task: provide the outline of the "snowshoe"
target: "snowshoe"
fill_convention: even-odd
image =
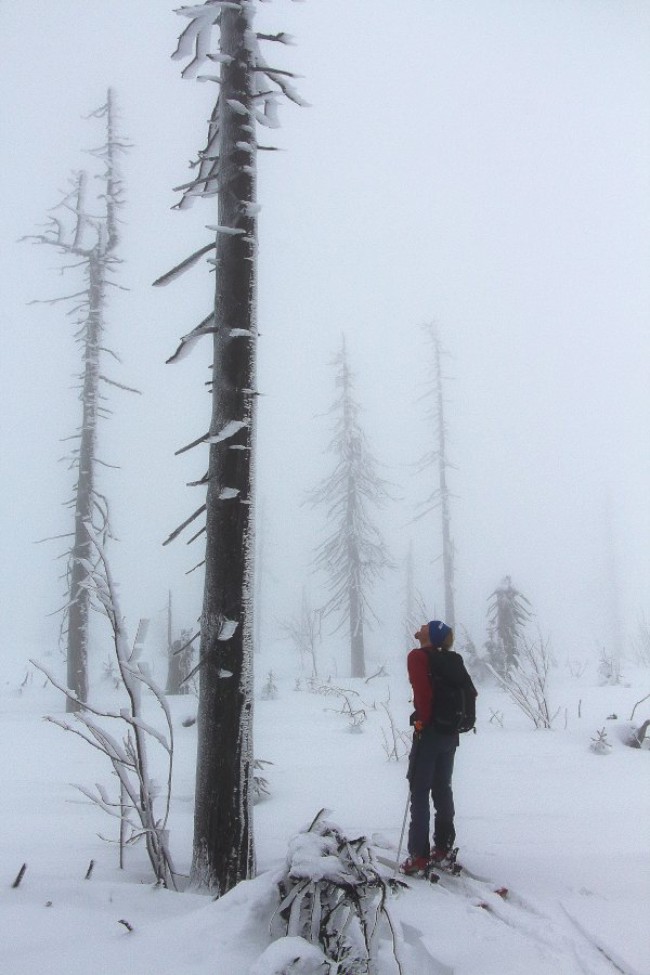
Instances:
[[[458,848],[454,848],[450,850],[443,850],[434,848],[429,857],[429,870],[438,871],[455,876],[461,875],[462,867],[457,860]]]
[[[428,857],[415,857],[409,856],[400,866],[400,872],[406,876],[413,877],[426,877],[430,865]]]

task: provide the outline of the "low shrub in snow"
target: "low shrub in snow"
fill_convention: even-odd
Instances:
[[[534,642],[522,637],[519,644],[517,657],[511,668],[501,675],[492,666],[490,669],[494,677],[523,713],[532,721],[536,728],[550,729],[559,710],[552,714],[548,697],[548,677],[553,661],[547,642],[540,636]]]
[[[273,700],[277,699],[279,693],[274,671],[269,671],[264,684],[261,690],[261,696],[262,700]]]
[[[264,771],[265,767],[274,764],[271,762],[254,758],[253,789],[253,801],[255,805],[271,795],[268,781],[265,776],[259,773]]]
[[[311,693],[339,699],[339,708],[327,708],[346,717],[349,723],[348,730],[354,733],[360,733],[368,715],[358,692],[352,689],[333,685],[330,677],[326,682],[316,678],[311,678],[308,682],[308,688]]]

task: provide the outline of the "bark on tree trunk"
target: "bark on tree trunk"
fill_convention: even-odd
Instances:
[[[447,466],[446,445],[446,432],[444,415],[443,379],[442,375],[440,342],[437,335],[434,340],[435,344],[435,358],[437,397],[438,435],[439,492],[441,512],[443,572],[444,582],[445,606],[445,620],[450,627],[455,628],[454,567],[454,552],[451,534],[450,498],[446,475]]]
[[[360,574],[358,570],[359,556],[354,540],[350,538],[348,543],[350,563],[356,568],[350,581],[349,594],[349,615],[351,662],[351,675],[353,677],[366,677],[365,664],[364,633],[363,620],[363,607]]]
[[[236,232],[218,231],[213,376],[213,405],[207,498],[205,586],[201,626],[197,772],[192,884],[221,895],[252,874],[254,863],[251,804],[252,759],[251,748],[252,714],[252,587],[253,545],[252,516],[252,450],[254,439],[255,344],[256,340],[255,297],[256,224],[255,215],[255,124],[247,113],[252,105],[250,55],[246,47],[246,13],[224,7],[221,13],[221,52],[233,59],[222,66],[219,106],[220,129],[219,226]]]
[[[173,641],[172,596],[171,590],[168,594],[167,623],[167,660],[168,666],[165,693],[169,695],[178,695],[186,692],[182,684],[185,675],[183,668],[183,655],[181,651],[184,644],[179,640]]]
[[[362,607],[359,593],[357,587],[353,585],[350,592],[350,630],[351,652],[351,677],[366,677]]]
[[[89,285],[88,289],[89,307],[84,353],[84,373],[82,391],[82,419],[80,437],[78,477],[75,508],[75,533],[71,559],[67,638],[67,685],[82,703],[88,700],[88,655],[90,592],[85,583],[88,577],[87,563],[94,557],[86,525],[93,522],[94,464],[96,454],[99,384],[99,363],[102,327],[102,305],[104,289],[104,266],[99,246],[88,257]],[[71,712],[79,710],[79,706],[72,698],[66,698],[66,711]]]
[[[102,411],[100,397],[100,363],[103,341],[106,276],[113,252],[118,243],[117,210],[120,206],[121,184],[116,155],[127,147],[116,136],[114,98],[112,90],[108,88],[106,104],[92,114],[96,117],[106,119],[106,144],[97,153],[105,160],[104,185],[100,198],[104,200],[105,214],[103,218],[90,218],[85,203],[87,180],[85,172],[78,175],[75,211],[76,220],[73,239],[69,242],[58,240],[63,250],[83,257],[87,270],[87,318],[80,336],[83,347],[82,411],[75,505],[74,541],[70,554],[67,633],[67,686],[82,703],[88,699],[88,658],[90,611],[90,594],[88,586],[88,563],[93,561],[94,554],[86,525],[93,525],[100,536],[107,527],[108,510],[95,491],[95,470],[98,433],[97,424]],[[76,711],[80,708],[74,698],[66,697],[66,711]],[[97,242],[90,248],[83,242],[91,228]]]

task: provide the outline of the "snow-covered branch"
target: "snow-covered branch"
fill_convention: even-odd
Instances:
[[[107,757],[120,784],[120,800],[111,801],[102,786],[97,784],[95,793],[83,786],[77,787],[102,810],[119,818],[130,830],[130,841],[144,836],[148,856],[158,882],[175,887],[175,873],[168,848],[167,823],[170,802],[173,755],[173,731],[170,711],[163,693],[154,682],[146,666],[139,661],[148,623],[141,620],[133,647],[129,647],[115,585],[103,546],[88,524],[89,540],[97,556],[97,563],[88,563],[85,585],[104,612],[112,628],[116,664],[128,699],[128,706],[114,712],[98,709],[64,686],[40,664],[33,662],[59,690],[74,701],[77,707],[74,716],[78,726],[50,716],[49,721],[76,734]],[[150,776],[147,748],[147,741],[153,741],[163,748],[167,762],[167,772],[163,814],[157,814],[155,806],[160,791]],[[166,732],[161,731],[144,718],[141,691],[142,686],[152,694],[165,718]],[[96,719],[116,720],[126,726],[126,735],[121,741]]]
[[[285,871],[279,882],[280,903],[274,916],[275,927],[284,937],[301,938],[313,946],[318,945],[335,972],[364,972],[375,975],[380,971],[378,954],[381,922],[386,921],[393,936],[393,949],[398,973],[406,975],[398,955],[394,924],[387,902],[391,893],[397,892],[407,885],[402,881],[382,876],[365,836],[350,841],[339,828],[325,819],[326,810],[321,810],[309,828],[290,839]]]
[[[536,728],[550,729],[557,712],[551,712],[548,700],[548,677],[553,661],[548,644],[540,635],[537,640],[531,641],[524,637],[519,644],[519,651],[515,664],[503,674],[498,673],[489,663],[485,664],[498,682],[520,709],[534,724]]]

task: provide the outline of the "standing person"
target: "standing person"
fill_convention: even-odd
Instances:
[[[410,875],[421,874],[436,864],[443,865],[453,851],[455,837],[452,780],[455,752],[459,742],[459,735],[453,722],[444,730],[447,719],[447,708],[443,689],[440,684],[437,701],[432,678],[443,678],[462,688],[473,701],[477,693],[460,655],[451,650],[454,639],[453,630],[442,621],[434,620],[421,626],[415,635],[421,647],[409,651],[407,661],[408,675],[412,687],[415,710],[411,719],[414,729],[414,737],[409,763],[410,807],[411,817],[408,838],[408,857],[401,867],[403,873]],[[435,810],[433,849],[430,844],[430,796]]]

